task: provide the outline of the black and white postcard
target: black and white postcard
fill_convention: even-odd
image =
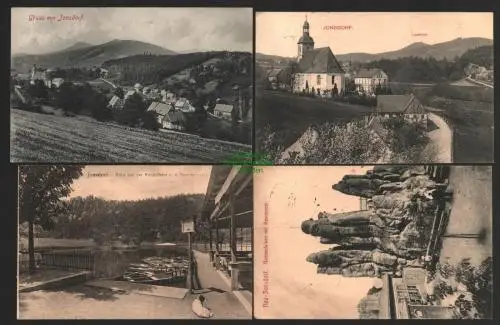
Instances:
[[[255,176],[255,318],[263,319],[491,319],[493,315],[493,253],[492,168],[487,166],[403,165],[379,165],[375,166],[285,166],[263,167],[263,172]]]
[[[389,163],[488,163],[493,161],[493,13],[462,13],[430,12],[426,13],[314,12],[258,12],[256,16],[256,99],[256,148],[279,164],[366,164]]]
[[[252,239],[253,215],[253,173],[237,166],[119,165],[19,165],[18,306],[18,319],[251,319],[252,313],[253,272]]]
[[[11,162],[62,163],[68,162],[167,163],[218,163],[236,152],[250,152],[252,140],[253,56],[253,14],[251,8],[163,8],[12,8],[10,91],[11,123]]]

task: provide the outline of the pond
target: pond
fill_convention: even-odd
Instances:
[[[107,250],[96,249],[93,251],[95,276],[99,278],[113,278],[122,277],[125,272],[130,272],[131,267],[144,264],[144,259],[155,257],[160,257],[166,259],[182,258],[187,261],[188,251],[186,247],[178,246],[164,246],[162,247],[133,249]]]

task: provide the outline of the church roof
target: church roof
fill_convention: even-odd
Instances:
[[[314,41],[312,37],[307,34],[305,34],[301,36],[297,44],[307,44],[314,43]]]
[[[329,47],[324,47],[311,50],[304,52],[303,56],[299,63],[299,68],[300,72],[305,73],[345,73],[341,66],[337,60]]]

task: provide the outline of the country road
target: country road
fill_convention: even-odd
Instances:
[[[431,142],[430,146],[435,149],[437,157],[435,157],[435,163],[452,163],[453,132],[450,127],[443,118],[433,113],[429,113],[429,118],[437,127],[437,129],[433,130],[428,133],[428,137],[430,138]]]

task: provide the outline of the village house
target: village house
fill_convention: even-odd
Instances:
[[[418,99],[412,94],[407,94],[405,95],[378,95],[377,100],[376,115],[384,119],[398,117],[402,117],[407,121],[415,123],[422,123],[426,128],[428,117],[428,113]]]
[[[148,112],[152,112],[156,115],[157,121],[161,124],[165,116],[171,108],[170,106],[164,103],[158,102],[152,102],[148,108],[147,110]]]
[[[171,108],[164,117],[161,123],[163,128],[166,129],[182,131],[186,129],[185,127],[187,120],[186,122],[186,117],[185,113],[182,112],[177,110],[172,110]]]
[[[99,74],[101,78],[107,78],[109,75],[109,71],[107,69],[101,68],[100,69]]]
[[[174,106],[175,110],[181,111],[185,113],[190,113],[195,112],[195,109],[187,99],[182,98],[180,99],[179,99],[174,102]]]
[[[314,40],[309,34],[309,24],[307,18],[303,25],[303,34],[298,42],[298,69],[294,73],[294,77],[293,92],[310,92],[314,89],[315,93],[324,94],[332,91],[335,87],[339,94],[345,90],[345,72],[337,60],[330,48],[326,47],[314,49]]]
[[[48,69],[44,69],[36,66],[36,64],[34,64],[31,70],[30,79],[30,84],[34,85],[35,84],[37,80],[41,80],[44,84],[46,86],[50,88],[52,86],[52,82],[50,74],[52,73],[52,70]]]
[[[116,95],[114,95],[111,99],[108,104],[108,107],[113,111],[117,111],[122,109],[124,105],[124,100],[120,98]]]
[[[62,84],[63,82],[64,84],[64,79],[62,78],[55,78],[53,79],[52,80],[52,85],[53,85],[57,88],[59,88]]]
[[[159,102],[153,102],[147,109],[148,112],[153,112],[156,116],[157,121],[164,129],[177,130],[185,130],[186,117],[182,111],[176,109],[170,105],[165,103]]]
[[[362,69],[354,75],[354,81],[357,91],[367,94],[371,95],[375,94],[376,87],[379,86],[383,88],[388,88],[388,76],[385,72],[380,69]]]
[[[227,119],[231,119],[233,107],[232,105],[220,103],[216,103],[216,105],[214,109],[214,114],[215,116]]]

